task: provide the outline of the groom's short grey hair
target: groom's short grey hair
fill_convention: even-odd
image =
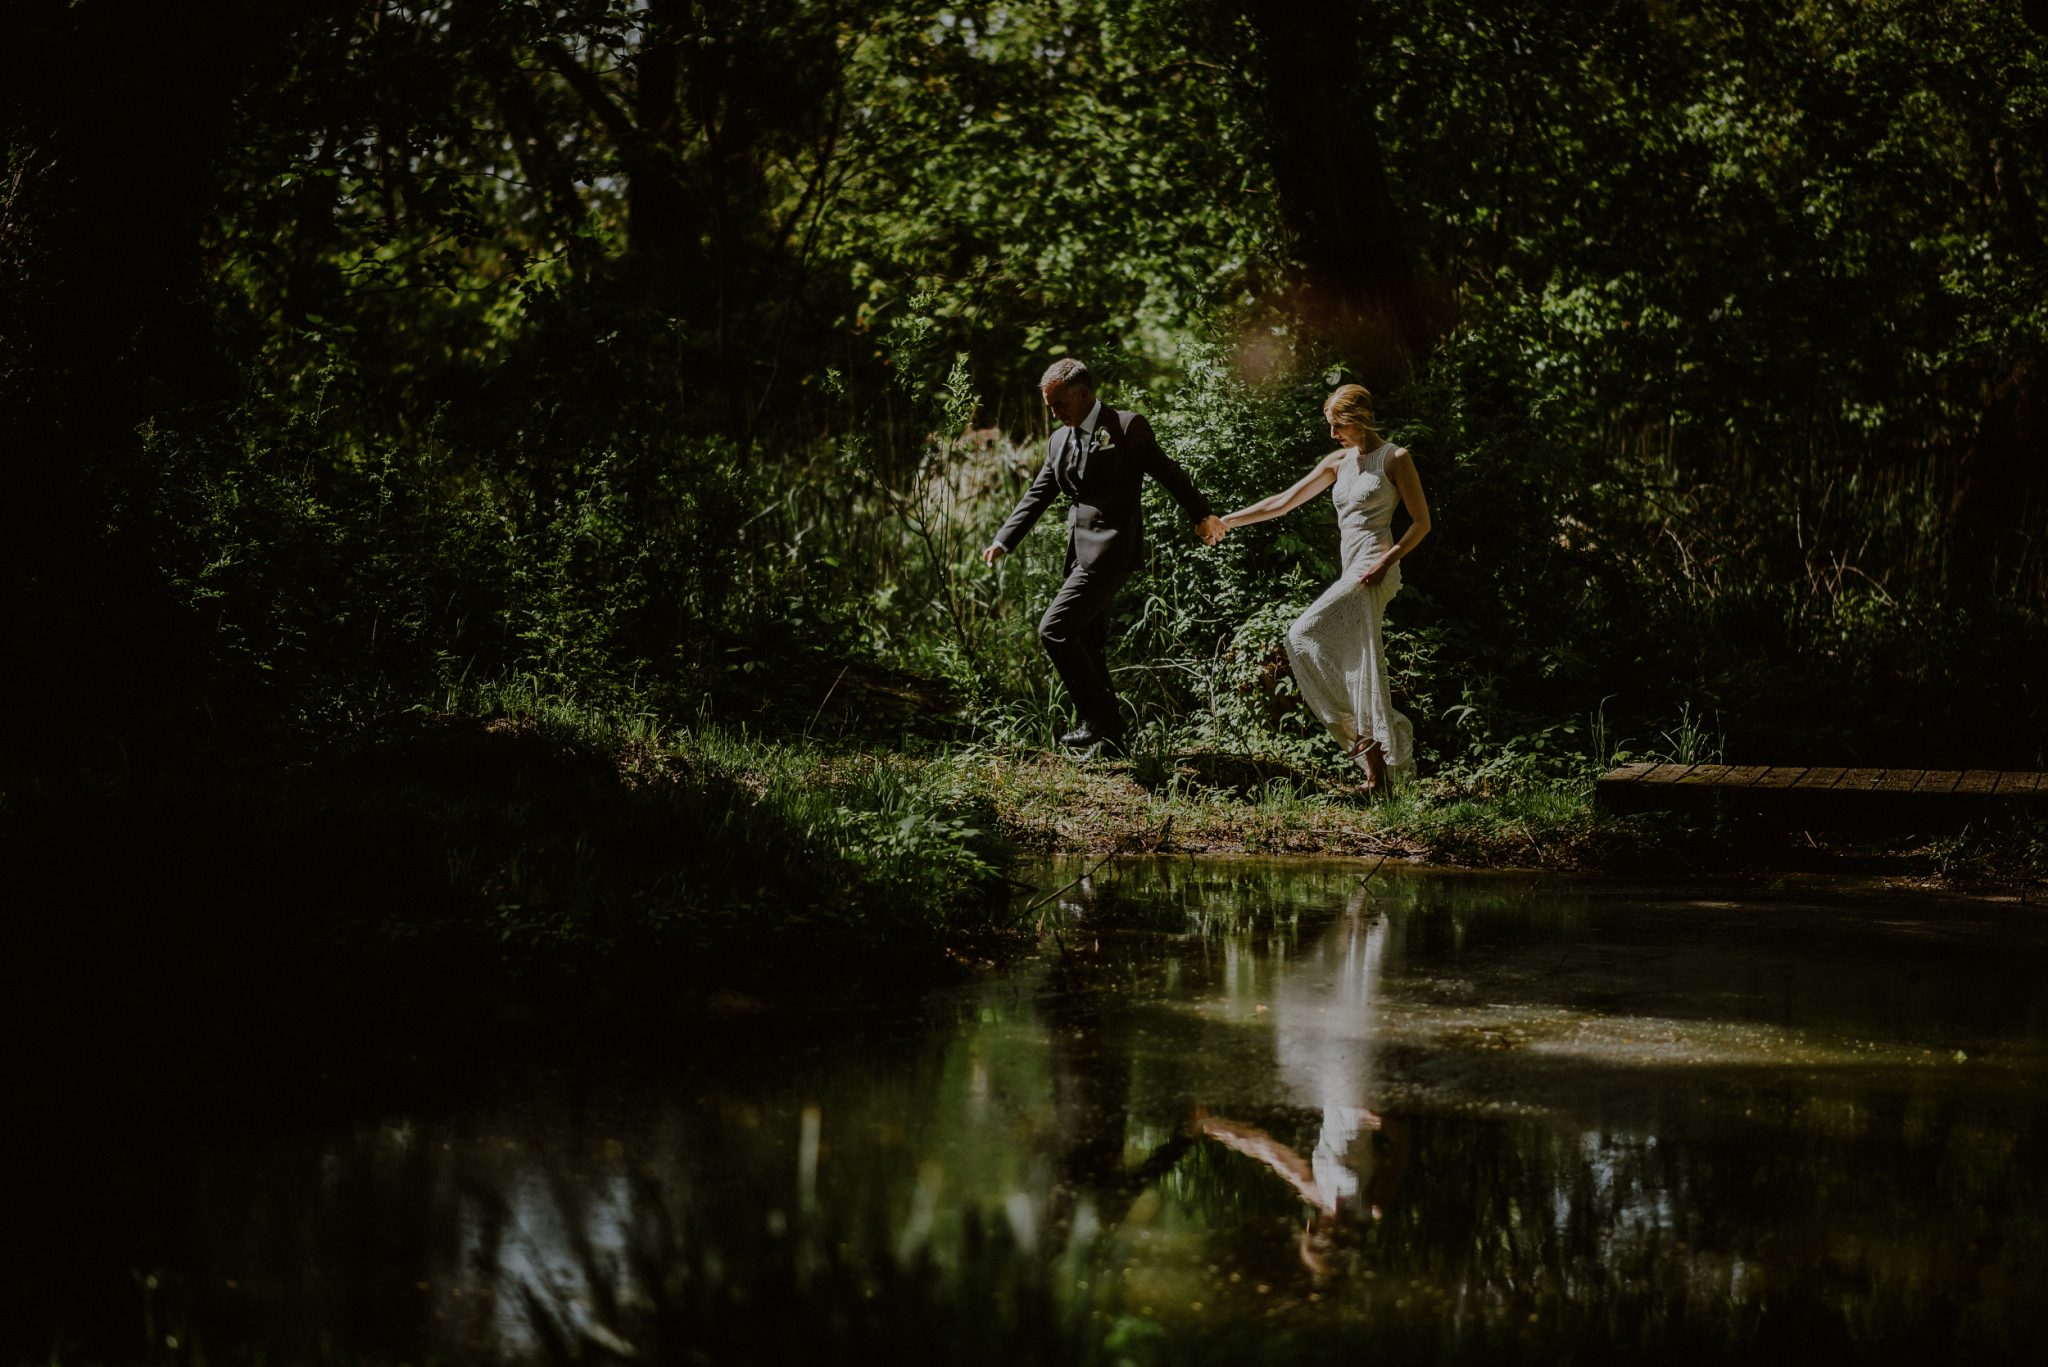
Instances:
[[[1040,382],[1041,392],[1051,391],[1071,384],[1078,384],[1093,388],[1092,376],[1085,365],[1077,359],[1066,357],[1054,362],[1044,373]]]

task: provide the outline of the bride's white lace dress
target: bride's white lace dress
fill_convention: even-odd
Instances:
[[[1400,496],[1384,468],[1394,445],[1386,442],[1373,451],[1342,451],[1331,493],[1340,525],[1343,573],[1290,627],[1286,644],[1296,680],[1307,703],[1346,750],[1367,733],[1381,741],[1390,773],[1403,777],[1413,770],[1413,731],[1409,719],[1391,705],[1381,628],[1385,606],[1400,591],[1401,571],[1398,561],[1376,586],[1361,586],[1358,578],[1393,541],[1391,520]]]

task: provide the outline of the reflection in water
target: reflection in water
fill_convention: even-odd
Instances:
[[[1495,1359],[1652,1350],[1708,1359],[1886,1350],[2022,1358],[2045,1325],[2031,1290],[2048,1270],[2048,1165],[2043,1164],[2044,931],[2029,921],[1947,904],[1779,894],[1704,908],[1685,896],[1531,879],[1383,875],[1364,893],[1351,867],[1137,864],[1080,886],[1065,907],[1060,945],[996,980],[934,999],[918,1027],[824,1020],[806,1048],[750,1042],[744,1016],[605,1069],[504,1070],[498,1084],[336,1132],[241,1135],[182,1173],[198,1211],[176,1261],[201,1338],[293,1351],[323,1333],[369,1357],[813,1359],[824,1343],[881,1347],[914,1361],[1246,1361],[1314,1348],[1417,1359],[1455,1353]]]
[[[1044,1031],[1051,1084],[1051,1121],[1056,1150],[1048,1206],[1048,1252],[1064,1252],[1077,1234],[1085,1240],[1099,1230],[1102,1219],[1121,1224],[1133,1202],[1173,1167],[1191,1140],[1185,1128],[1176,1127],[1133,1162],[1129,1157],[1133,1067],[1141,1046],[1134,995],[1104,978],[1123,966],[1114,959],[1104,966],[1093,954],[1062,953],[1045,974],[1036,1013]],[[1087,884],[1079,900],[1062,904],[1065,912],[1086,916],[1095,888]],[[1026,1229],[1034,1223],[1028,1215],[1011,1223]]]
[[[1328,1253],[1347,1217],[1380,1219],[1391,1202],[1412,1145],[1407,1124],[1371,1109],[1378,1022],[1374,1007],[1387,937],[1388,921],[1367,909],[1372,896],[1362,887],[1309,951],[1279,966],[1273,990],[1274,1041],[1281,1079],[1302,1101],[1320,1110],[1320,1127],[1309,1160],[1259,1126],[1198,1110],[1196,1126],[1202,1135],[1264,1164],[1295,1190],[1317,1214],[1301,1235],[1302,1262],[1320,1276],[1330,1272]]]

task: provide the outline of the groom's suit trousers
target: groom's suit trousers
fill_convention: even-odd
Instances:
[[[1111,611],[1116,593],[1133,571],[1129,565],[1114,563],[1105,565],[1075,564],[1038,625],[1039,638],[1062,680],[1080,718],[1100,734],[1116,735],[1126,728],[1108,670],[1107,657]]]

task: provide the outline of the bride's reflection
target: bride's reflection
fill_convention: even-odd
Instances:
[[[1275,1047],[1282,1082],[1292,1098],[1321,1109],[1321,1128],[1308,1158],[1262,1128],[1197,1108],[1194,1127],[1199,1134],[1262,1163],[1293,1188],[1314,1213],[1303,1234],[1300,1256],[1314,1273],[1327,1272],[1327,1254],[1348,1222],[1379,1220],[1392,1203],[1413,1144],[1407,1123],[1373,1106],[1378,1035],[1377,1004],[1388,932],[1388,920],[1370,910],[1370,895],[1361,886],[1344,913],[1306,955],[1280,969],[1272,994]]]

